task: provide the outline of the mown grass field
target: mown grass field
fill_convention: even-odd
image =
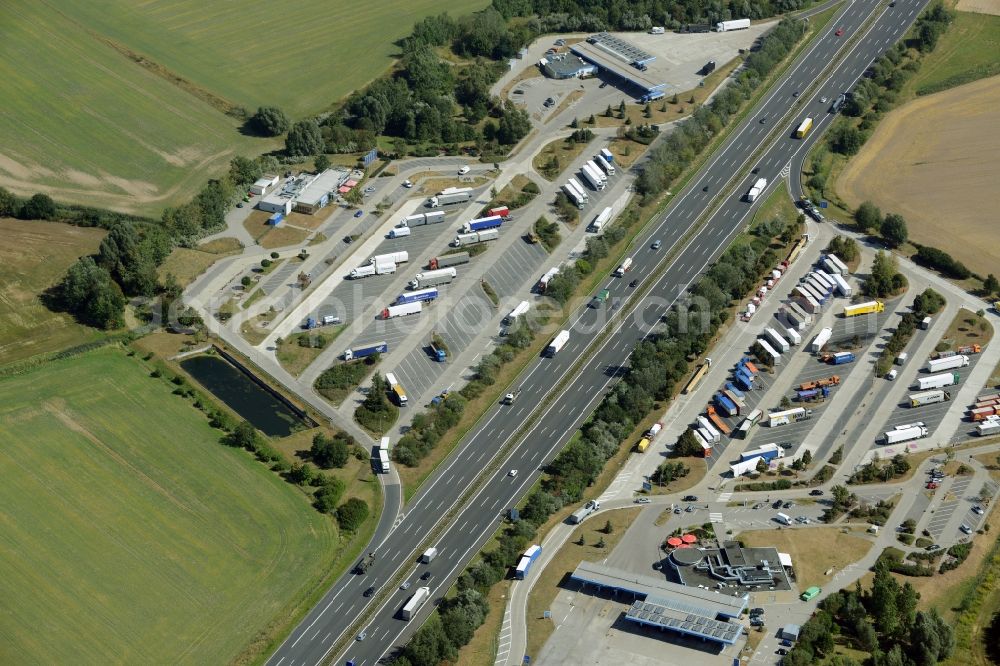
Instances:
[[[237,121],[221,112],[225,106],[242,106],[252,111],[261,105],[277,105],[295,119],[320,111],[387,70],[397,49],[392,43],[410,32],[416,20],[445,9],[433,0],[391,1],[362,6],[342,0],[302,0],[294,4],[255,0],[238,3],[207,3],[190,0],[152,0],[148,2],[69,0],[55,4],[0,1],[0,12],[4,17],[5,58],[0,59],[0,177],[7,188],[22,195],[43,191],[63,200],[158,216],[163,207],[185,201],[236,154],[256,155],[280,146],[282,142],[240,135]],[[487,0],[457,0],[446,7],[454,16],[487,6]],[[126,53],[145,58],[151,67],[137,65]]]
[[[954,85],[981,77],[1000,73],[1000,61],[996,58],[1000,47],[1000,16],[957,11],[953,22],[942,37],[933,52],[927,55],[919,70],[907,87],[912,91],[937,88],[950,83]]]
[[[71,316],[52,312],[41,303],[40,294],[59,281],[68,267],[80,257],[95,252],[106,232],[98,229],[74,227],[57,223],[0,219],[0,312],[0,365],[99,339],[102,332],[77,324]]]
[[[310,508],[302,494],[245,453],[218,444],[219,434],[185,401],[170,394],[170,384],[149,378],[141,365],[117,348],[106,348],[70,359],[52,362],[29,374],[0,381],[0,503],[4,507],[0,537],[0,592],[9,611],[0,615],[0,658],[7,663],[231,663],[249,644],[292,613],[333,558],[336,533],[333,523]]]

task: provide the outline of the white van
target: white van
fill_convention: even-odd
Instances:
[[[435,547],[431,547],[426,550],[422,555],[420,559],[422,563],[428,564],[436,557],[438,553],[438,549]]]
[[[784,525],[789,526],[793,523],[791,517],[786,514],[778,512],[775,517],[775,520]]]

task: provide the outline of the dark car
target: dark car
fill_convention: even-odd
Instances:
[[[432,576],[432,572],[428,571],[423,574],[422,574],[420,578],[425,581],[429,580]]]
[[[782,507],[782,502],[781,500],[777,500],[773,503],[772,504],[772,508],[777,509]]]
[[[761,615],[765,613],[765,609],[760,607],[757,607],[750,610],[750,616],[753,617],[759,615]]]
[[[691,502],[698,501],[698,497],[694,495],[688,495],[683,498],[683,501],[687,502]]]
[[[824,491],[820,489],[815,489],[811,491],[810,490],[810,495],[813,496],[822,496],[824,493]]]
[[[638,279],[634,279],[629,283],[629,287],[633,288],[637,286],[639,284],[639,280]]]
[[[776,654],[781,655],[787,655],[789,651],[785,648],[779,648],[776,650]]]
[[[363,596],[367,598],[369,598],[373,596],[375,592],[376,588],[374,586],[370,586],[364,591]]]

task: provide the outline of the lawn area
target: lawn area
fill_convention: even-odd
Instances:
[[[0,497],[6,517],[0,563],[6,573],[0,586],[2,597],[17,600],[17,613],[6,614],[2,623],[6,660],[24,663],[231,663],[250,646],[284,630],[288,618],[297,613],[336,555],[337,534],[333,522],[310,507],[303,494],[242,451],[219,445],[220,433],[184,400],[171,395],[171,384],[149,378],[143,366],[117,348],[105,348],[69,359],[51,362],[26,375],[0,381],[0,438],[4,459]]]
[[[313,362],[326,346],[333,342],[346,327],[346,324],[334,326],[329,326],[318,330],[295,333],[282,339],[276,353],[277,359],[286,370],[296,377]],[[307,339],[311,336],[323,337],[322,346],[303,346],[299,340]],[[317,339],[317,345],[321,342]]]
[[[69,266],[81,256],[95,253],[106,232],[100,229],[75,227],[57,223],[24,220],[0,219],[0,233],[4,237],[0,247],[0,365],[27,358],[34,355],[66,348],[102,338],[103,333],[77,324],[71,316],[50,311],[40,300],[41,293],[59,281]]]
[[[228,244],[224,244],[200,246],[196,249],[177,247],[172,250],[170,254],[158,270],[159,279],[164,280],[168,274],[172,274],[181,287],[186,287],[196,278],[222,257],[239,253],[242,248],[236,240],[235,246]],[[205,250],[205,246],[212,248],[218,247],[220,251]]]
[[[286,224],[279,225],[281,226],[269,228],[262,237],[258,239],[259,245],[266,249],[273,249],[302,244],[310,236],[311,232],[307,230],[293,227]]]
[[[637,507],[605,512],[578,526],[571,536],[545,568],[528,597],[526,617],[527,631],[527,654],[538,655],[555,628],[553,621],[543,617],[543,611],[551,609],[559,591],[562,580],[576,569],[582,561],[599,562],[605,559],[615,548],[641,510]],[[613,529],[610,534],[605,534],[603,530],[609,520]],[[602,538],[605,544],[602,549],[596,545]],[[577,543],[582,535],[585,545]]]
[[[752,547],[774,546],[781,552],[786,552],[791,556],[795,570],[797,586],[800,591],[814,585],[822,587],[830,582],[830,577],[824,574],[831,567],[835,573],[851,563],[858,561],[866,555],[873,544],[866,539],[843,533],[840,528],[828,527],[811,529],[759,530],[741,532],[737,537],[745,546]]]
[[[1000,73],[1000,59],[996,58],[1000,33],[1000,16],[960,11],[955,13],[954,21],[942,36],[933,52],[926,56],[920,69],[908,85],[908,91],[925,93],[950,87]]]
[[[992,338],[993,328],[986,319],[967,309],[961,308],[949,326],[938,345],[947,344],[949,350],[956,350],[960,347],[975,344],[985,348]]]
[[[550,181],[556,180],[565,169],[571,163],[585,150],[596,144],[593,140],[586,143],[569,142],[564,139],[558,139],[545,145],[534,157],[532,162],[535,170],[543,177]]]

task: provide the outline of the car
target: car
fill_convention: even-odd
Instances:
[[[374,586],[370,586],[364,591],[363,596],[367,598],[369,598],[373,596],[375,592],[376,588]]]
[[[972,529],[968,524],[963,523],[960,527],[960,531],[961,531],[966,534],[971,534],[973,530]]]
[[[366,631],[361,631],[356,637],[356,641],[361,642],[359,641],[364,641],[367,636],[367,635]]]
[[[765,116],[760,119],[760,124],[765,124],[767,121],[767,116]]]
[[[930,482],[926,484],[926,489],[934,490],[938,488],[938,484],[934,482]]]
[[[828,98],[824,96],[820,98],[820,102],[821,104],[825,104],[828,102]]]
[[[985,513],[984,509],[980,506],[977,505],[972,507],[972,511],[978,515],[984,515]]]
[[[809,492],[810,496],[822,496],[824,493],[824,491],[820,489],[813,489],[810,493]]]
[[[753,505],[753,509],[756,510],[760,509],[765,507],[765,503],[758,503]]]
[[[779,498],[779,500],[777,500],[771,505],[773,509],[778,509],[782,507],[782,502]]]
[[[675,513],[673,514],[680,514],[682,513],[682,509],[679,507],[675,507],[673,512]]]
[[[791,640],[785,639],[781,641],[780,645],[783,647],[792,647],[793,644]]]
[[[369,194],[374,193],[376,188],[372,185],[365,187],[364,193]]]
[[[708,192],[709,190],[709,186],[705,185],[702,189],[703,192]]]
[[[764,621],[761,619],[757,617],[750,619],[750,626],[764,626]]]
[[[637,279],[633,279],[629,284],[629,288],[634,288],[638,286],[639,282],[639,280]]]
[[[515,478],[516,478],[518,474],[518,470],[516,469],[511,469],[508,473],[508,477]]]
[[[469,166],[467,165],[462,165],[458,170],[458,175],[463,175],[467,174],[471,170]]]
[[[638,497],[634,500],[636,504],[649,504],[652,500],[648,497]]]
[[[242,201],[237,203],[237,208],[243,208],[244,206],[244,201],[243,203]]]
[[[553,98],[549,97],[544,101],[543,105],[547,108],[552,106],[555,104],[555,100]]]
[[[523,95],[524,93],[525,92],[521,89],[516,89],[511,93],[514,95]]]
[[[894,1],[893,1],[889,3],[889,7],[894,7],[896,6],[896,2]]]
[[[694,511],[694,507],[693,506],[689,504],[685,509],[686,512],[690,512],[689,513]]]
[[[698,501],[698,497],[694,495],[688,495],[683,497],[683,501],[688,502],[694,502]]]
[[[353,236],[349,235],[345,236],[342,240],[345,244],[349,245],[351,244],[355,241],[354,240]]]
[[[661,245],[662,245],[661,240],[656,240],[652,243],[651,248],[652,250],[656,250],[660,249]]]
[[[421,575],[420,579],[424,581],[430,580],[433,574],[429,571],[428,571]]]
[[[362,216],[363,215],[363,211],[359,209],[354,213],[353,217],[358,218]]]
[[[411,582],[407,580],[408,581],[404,581],[400,586],[400,590],[407,590],[411,586]]]
[[[555,45],[558,46],[563,46],[566,44],[565,39],[560,38],[556,40]]]
[[[765,613],[765,609],[760,607],[756,607],[750,610],[750,616],[760,615]]]
[[[797,90],[792,93],[793,98],[798,97],[800,93],[801,92]]]
[[[837,35],[838,37],[843,36],[844,32],[844,28],[842,27],[840,27],[835,33],[836,37]]]
[[[943,549],[943,547],[939,544],[931,544],[931,545],[926,546],[925,551],[930,552],[935,552],[935,551]]]
[[[792,508],[796,504],[792,501],[787,501],[783,503],[783,508],[786,509]]]
[[[403,187],[408,189],[413,187],[415,185],[408,179],[406,179],[402,184]]]
[[[760,167],[756,167],[752,169],[751,173],[757,175],[755,174],[759,174],[760,169],[758,168]]]
[[[776,654],[781,655],[787,655],[789,651],[785,648],[779,648],[776,650]]]

